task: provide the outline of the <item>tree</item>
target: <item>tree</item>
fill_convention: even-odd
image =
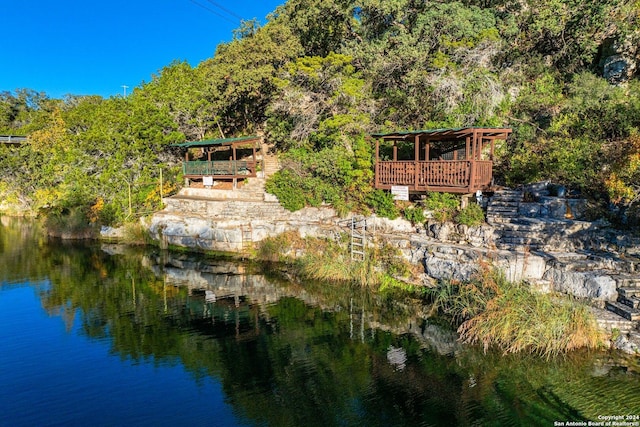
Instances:
[[[272,22],[259,29],[255,21],[244,22],[242,28],[236,33],[237,37],[233,41],[219,45],[214,58],[203,62],[198,67],[205,81],[204,96],[209,105],[210,116],[222,118],[220,126],[224,131],[224,135],[256,131],[264,121],[266,109],[276,88],[274,80],[280,68],[301,53],[299,41],[294,37],[288,27]]]

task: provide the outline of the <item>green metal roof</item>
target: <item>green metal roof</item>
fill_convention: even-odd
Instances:
[[[255,141],[261,138],[257,136],[246,136],[244,137],[231,138],[219,139],[211,139],[199,141],[194,141],[181,143],[171,144],[171,146],[176,147],[182,147],[186,148],[197,147],[222,146],[227,145],[236,145],[240,144],[244,142],[248,142]]]
[[[402,139],[409,136],[422,135],[431,135],[437,137],[448,137],[454,135],[459,136],[473,133],[475,131],[479,131],[485,134],[492,134],[511,133],[512,130],[508,128],[485,128],[466,127],[462,128],[444,128],[423,130],[407,131],[402,131],[387,133],[382,133],[372,134],[373,137],[378,138],[391,138]]]

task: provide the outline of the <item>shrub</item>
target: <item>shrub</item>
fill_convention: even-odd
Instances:
[[[407,206],[403,211],[404,217],[414,225],[419,224],[423,224],[426,219],[424,213],[424,209],[419,206]]]
[[[482,209],[478,204],[474,203],[470,203],[463,209],[459,212],[456,218],[457,222],[469,226],[476,226],[481,225],[484,221],[484,213]]]
[[[284,208],[290,211],[296,211],[305,207],[306,203],[305,196],[302,190],[302,183],[300,178],[290,170],[286,169],[282,169],[272,176],[269,179],[266,184],[266,191],[276,196]]]
[[[452,220],[460,204],[458,197],[449,193],[430,192],[427,196],[425,203],[427,209],[432,211],[433,218],[440,222],[444,222]]]
[[[396,206],[391,193],[379,189],[371,192],[367,197],[367,202],[377,215],[391,219],[395,219],[399,216],[399,212]]]

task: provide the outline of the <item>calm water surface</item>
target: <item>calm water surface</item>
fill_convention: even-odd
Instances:
[[[640,414],[640,369],[638,361],[607,353],[575,354],[563,359],[547,361],[532,357],[508,357],[458,345],[452,332],[426,319],[420,303],[370,295],[360,289],[313,283],[294,283],[260,271],[256,266],[146,249],[90,244],[68,244],[47,241],[35,225],[0,217],[0,426],[84,425],[351,426],[554,425],[555,421],[597,421],[599,416]]]

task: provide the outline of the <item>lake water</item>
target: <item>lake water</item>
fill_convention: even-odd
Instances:
[[[575,354],[551,362],[530,356],[505,356],[458,345],[452,332],[425,317],[426,308],[418,302],[371,294],[360,289],[319,283],[296,283],[252,265],[156,250],[109,245],[49,242],[34,225],[4,217],[0,219],[0,426],[86,425],[97,426],[151,425],[262,426],[356,426],[549,425],[569,421],[598,421],[607,416],[640,416],[640,366],[635,358],[626,359],[615,353]]]

